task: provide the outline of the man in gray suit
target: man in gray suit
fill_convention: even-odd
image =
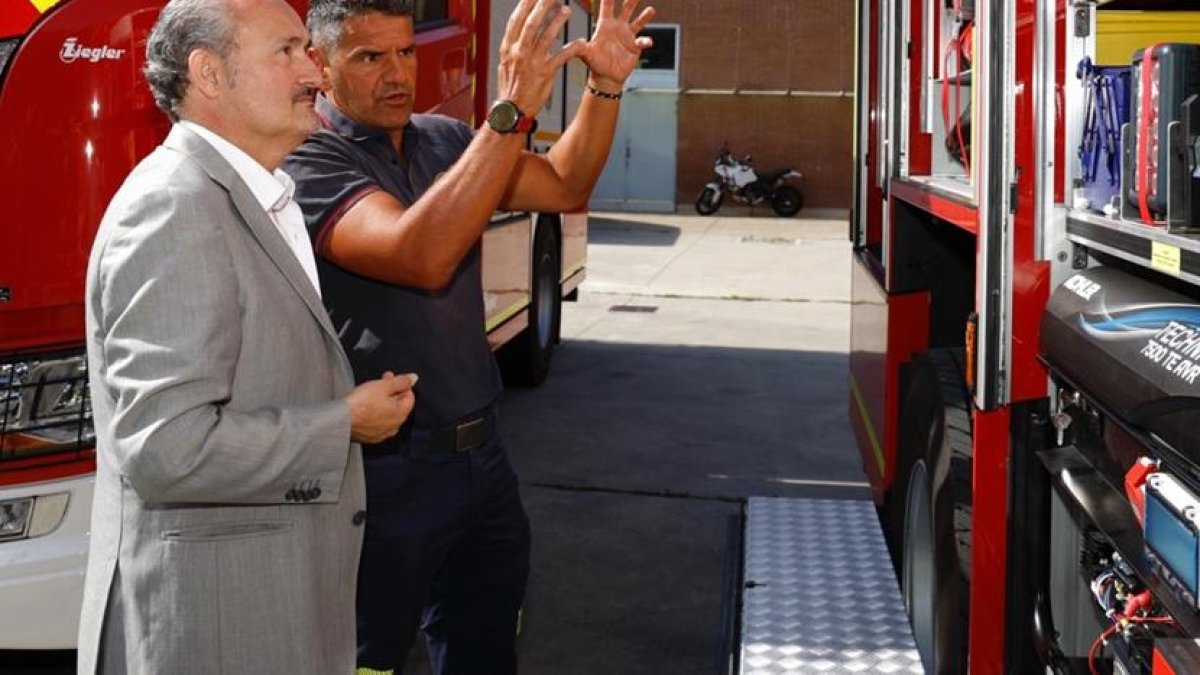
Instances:
[[[353,376],[321,301],[312,253],[288,177],[276,169],[282,158],[318,125],[312,104],[320,75],[306,53],[306,28],[284,0],[172,0],[163,11],[149,39],[146,75],[158,103],[176,123],[167,140],[132,172],[109,206],[96,239],[88,269],[86,316],[92,398],[98,435],[96,488],[79,653],[80,673],[267,673],[335,675],[355,668],[354,590],[365,512],[360,442],[378,442],[393,435],[412,409],[415,377],[387,374],[354,388]]]

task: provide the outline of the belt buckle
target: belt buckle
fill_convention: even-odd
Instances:
[[[459,424],[456,428],[456,441],[455,450],[460,453],[466,452],[483,444],[483,440],[481,437],[486,421],[486,417],[479,417],[472,420]]]

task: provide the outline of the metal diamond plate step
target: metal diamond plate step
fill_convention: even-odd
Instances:
[[[740,675],[863,674],[867,673],[924,674],[875,511],[871,501],[762,498],[750,498],[746,525]]]

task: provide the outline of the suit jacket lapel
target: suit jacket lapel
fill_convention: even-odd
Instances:
[[[233,168],[209,143],[184,127],[175,124],[163,145],[176,150],[189,156],[201,166],[211,178],[228,192],[237,214],[270,259],[305,303],[318,322],[334,341],[340,344],[339,338],[317,292],[285,240],[244,182]],[[347,369],[348,364],[343,353],[340,359]]]

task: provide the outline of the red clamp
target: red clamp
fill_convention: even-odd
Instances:
[[[1144,525],[1145,497],[1145,484],[1149,475],[1157,471],[1158,462],[1147,457],[1141,457],[1126,473],[1124,481],[1127,498],[1134,509],[1137,518],[1140,524]]]
[[[1153,598],[1150,591],[1146,590],[1128,598],[1122,617],[1127,619],[1135,617],[1141,612],[1149,609],[1153,603]]]

